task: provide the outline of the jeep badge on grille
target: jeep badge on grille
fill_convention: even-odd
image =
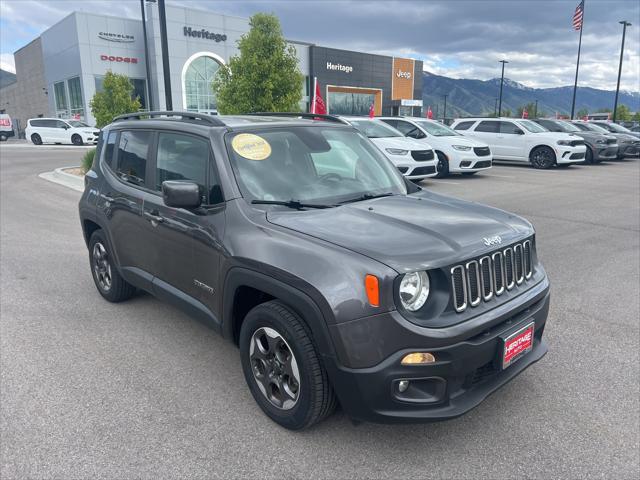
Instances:
[[[483,237],[483,243],[487,246],[500,245],[502,242],[502,238],[498,235],[494,235],[496,236],[488,237]]]

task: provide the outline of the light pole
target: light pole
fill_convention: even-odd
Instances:
[[[146,26],[146,21],[144,0],[140,0],[140,4],[142,21],[144,42],[145,64],[146,75],[147,91],[147,107],[149,111],[153,111],[153,95],[150,77],[150,63],[148,45]],[[155,0],[145,0],[150,3],[155,3]]]
[[[613,122],[616,122],[617,107],[619,91],[621,75],[624,48],[626,29],[625,27],[633,25],[629,22],[623,21],[618,22],[623,25],[623,29],[622,42],[620,56],[618,77],[614,103],[613,118]]]
[[[498,97],[495,97],[494,110],[494,117],[497,117],[497,111],[498,101]]]
[[[158,0],[158,6],[160,26],[161,47],[162,53],[163,72],[165,96],[165,109],[169,111],[173,110],[172,104],[171,81],[168,50],[167,29],[165,4],[165,0]]]
[[[498,117],[502,116],[501,115],[501,111],[502,97],[503,88],[504,76],[505,64],[510,62],[505,60],[500,60],[499,63],[502,63],[502,70],[500,86],[499,98],[498,113]]]
[[[535,103],[535,109],[534,118],[537,118],[538,116],[538,101],[536,98]]]
[[[443,122],[447,123],[446,122],[446,116],[447,100],[448,94],[444,94],[444,107],[443,118]]]

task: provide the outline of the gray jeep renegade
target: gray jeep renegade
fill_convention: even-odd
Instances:
[[[549,281],[537,257],[534,229],[528,221],[505,211],[436,194],[406,181],[363,134],[328,115],[282,114],[219,117],[186,112],[153,112],[119,117],[103,129],[79,208],[92,274],[99,293],[110,302],[121,302],[144,290],[208,324],[239,347],[241,364],[251,393],[266,415],[287,429],[304,429],[330,415],[338,403],[353,421],[408,422],[442,420],[462,415],[547,353],[542,337],[549,307]]]

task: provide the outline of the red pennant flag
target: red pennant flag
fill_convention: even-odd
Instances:
[[[433,119],[433,114],[430,106],[428,106],[428,108],[426,116],[429,119]]]
[[[319,84],[316,79],[315,93],[313,101],[311,107],[311,113],[320,114],[326,114],[327,112],[325,102],[323,101]]]
[[[376,116],[375,115],[374,105],[373,102],[370,106],[369,113],[369,118],[372,119]]]
[[[528,119],[528,111],[525,109],[523,109],[522,115],[522,119]]]

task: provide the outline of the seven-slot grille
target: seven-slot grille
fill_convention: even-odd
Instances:
[[[425,161],[432,160],[436,157],[433,150],[412,150],[411,153],[412,158],[417,161]]]
[[[469,307],[475,307],[483,301],[488,301],[492,298],[521,285],[532,277],[532,245],[530,239],[493,253],[451,268],[452,295],[454,308],[458,312],[462,312]]]
[[[486,156],[490,155],[490,151],[489,147],[474,147],[473,149],[474,153],[478,156]]]

